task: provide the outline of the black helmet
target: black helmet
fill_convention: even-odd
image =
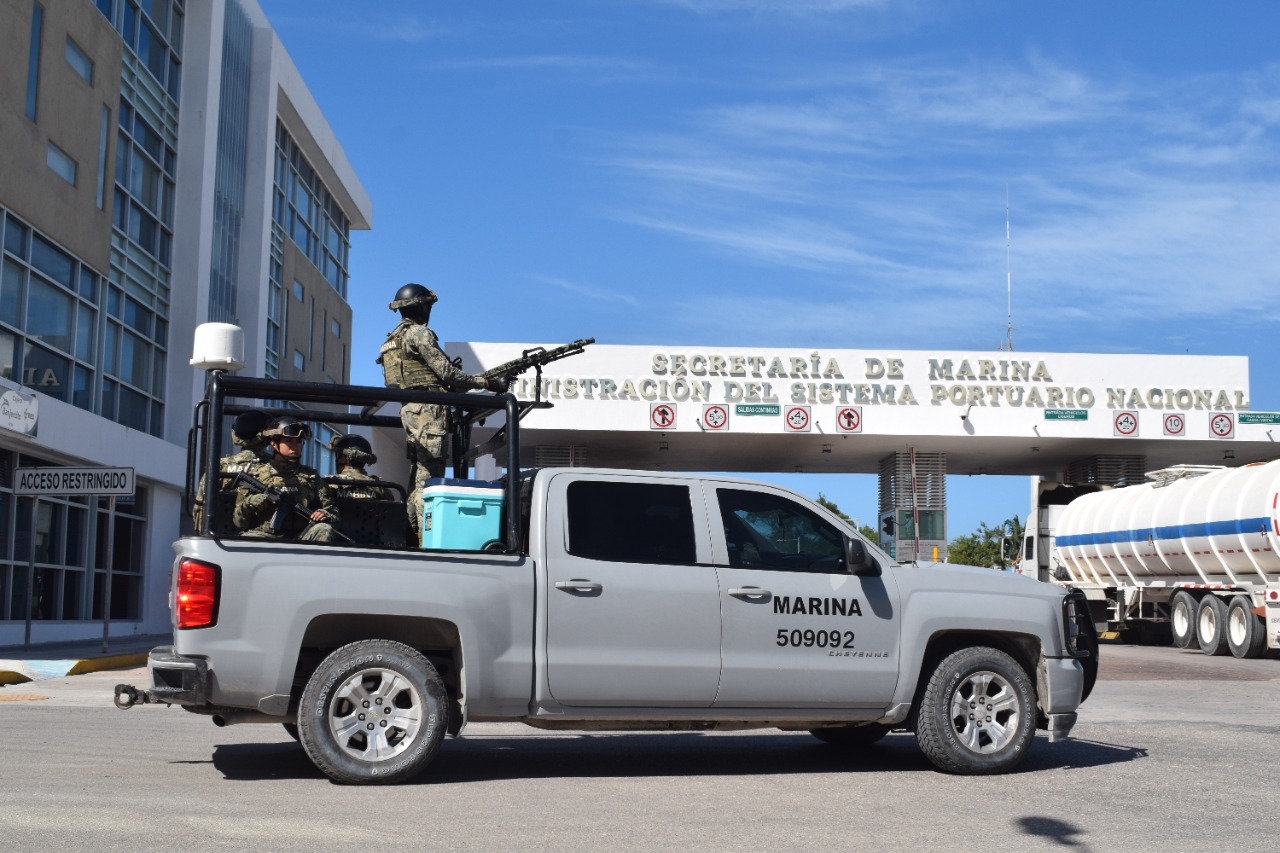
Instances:
[[[262,435],[269,439],[282,437],[295,438],[309,438],[311,434],[309,426],[304,422],[288,415],[278,417],[272,423],[269,429],[263,430]]]
[[[417,306],[421,306],[428,309],[438,300],[434,292],[420,284],[414,283],[407,283],[396,292],[395,297],[389,305],[389,309],[395,311],[402,311],[406,308]]]
[[[270,420],[267,414],[258,410],[252,410],[239,415],[233,420],[231,429],[234,436],[238,437],[243,441],[250,441],[258,437],[261,432],[266,428]]]
[[[371,454],[372,450],[371,446],[367,439],[360,435],[354,434],[335,434],[329,445],[330,449],[336,453],[341,454],[344,450],[351,449],[355,449],[367,454]]]

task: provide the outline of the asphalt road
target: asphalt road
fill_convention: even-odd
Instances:
[[[142,707],[121,713],[111,705],[111,687],[118,682],[145,683],[145,670],[98,673],[0,688],[0,848],[6,851],[209,850],[313,851],[383,849],[508,850],[695,850],[1274,851],[1275,761],[1280,742],[1280,660],[1241,661],[1161,648],[1106,646],[1099,686],[1084,707],[1071,742],[1050,745],[1042,735],[1018,772],[1000,777],[951,777],[932,770],[909,735],[894,735],[861,754],[847,755],[803,733],[549,734],[518,725],[476,724],[446,743],[435,763],[415,783],[393,788],[342,787],[327,781],[278,725],[221,728],[177,709]]]

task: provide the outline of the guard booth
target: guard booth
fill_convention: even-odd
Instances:
[[[918,559],[929,562],[941,562],[947,559],[946,489],[947,462],[945,452],[921,452],[913,450],[891,454],[880,461],[879,484],[879,545],[898,561],[909,562]]]

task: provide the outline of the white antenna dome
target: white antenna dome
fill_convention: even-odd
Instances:
[[[244,368],[244,332],[238,325],[223,323],[205,323],[197,326],[194,336],[193,356],[189,364],[201,370],[221,370],[236,371]]]

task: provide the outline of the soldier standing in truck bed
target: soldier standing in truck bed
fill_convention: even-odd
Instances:
[[[388,308],[400,312],[402,320],[389,334],[380,351],[377,361],[382,365],[386,386],[440,392],[450,391],[487,390],[497,393],[506,392],[506,382],[500,378],[487,378],[466,373],[452,363],[440,346],[436,335],[428,326],[431,308],[437,301],[436,293],[419,284],[409,283],[399,289]],[[422,489],[429,478],[442,477],[445,471],[445,441],[447,433],[447,406],[435,404],[408,403],[401,406],[400,415],[406,434],[406,454],[411,464],[411,476],[407,510],[414,530],[418,530],[422,509]]]

